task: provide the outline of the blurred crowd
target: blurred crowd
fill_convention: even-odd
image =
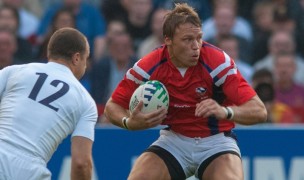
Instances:
[[[130,67],[139,59],[163,43],[162,28],[163,18],[169,9],[173,7],[175,3],[185,2],[195,8],[202,20],[203,40],[213,44],[222,49],[235,60],[236,65],[243,76],[254,88],[267,107],[269,123],[304,123],[304,0],[56,0],[52,1],[24,0],[1,0],[0,11],[0,69],[13,64],[19,64],[32,62],[43,63],[47,62],[47,46],[50,36],[57,30],[63,27],[73,27],[78,29],[88,38],[91,54],[86,74],[81,80],[84,87],[90,92],[98,107],[100,125],[108,125],[107,121],[103,116],[104,105],[116,86]]]

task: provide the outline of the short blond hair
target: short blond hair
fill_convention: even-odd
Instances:
[[[163,28],[163,35],[164,37],[173,38],[176,29],[179,25],[187,23],[190,23],[198,27],[201,27],[202,25],[201,21],[196,11],[190,6],[186,3],[177,3],[176,5],[175,3],[175,8],[166,15],[165,18]]]

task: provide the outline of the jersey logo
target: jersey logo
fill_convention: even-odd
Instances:
[[[195,90],[198,100],[200,101],[206,98],[205,96],[207,89],[203,87],[197,87]]]

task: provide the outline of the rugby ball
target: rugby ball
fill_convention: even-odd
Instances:
[[[160,81],[154,80],[150,80],[140,85],[134,92],[130,100],[129,106],[129,110],[132,112],[140,101],[143,101],[143,107],[141,111],[144,113],[147,113],[152,112],[164,106],[167,110],[169,106],[169,94],[166,88]]]

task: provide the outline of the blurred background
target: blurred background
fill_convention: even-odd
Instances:
[[[268,123],[252,127],[237,127],[237,131],[248,139],[254,137],[257,142],[256,146],[249,146],[255,149],[262,149],[260,155],[265,156],[262,152],[267,151],[265,157],[274,159],[274,164],[268,164],[274,168],[279,167],[280,171],[275,173],[265,173],[260,175],[259,167],[267,167],[268,160],[255,162],[256,155],[249,152],[256,152],[244,145],[244,154],[250,154],[248,159],[243,161],[247,168],[247,179],[287,180],[304,180],[304,174],[296,169],[304,169],[304,138],[303,134],[304,112],[304,0],[0,0],[0,69],[10,65],[34,62],[43,63],[47,62],[46,52],[47,44],[52,33],[63,27],[73,27],[79,30],[87,37],[91,47],[91,54],[86,74],[80,81],[94,99],[98,108],[98,123],[96,128],[97,134],[102,140],[98,139],[95,147],[103,146],[104,135],[98,135],[104,131],[114,134],[123,131],[112,126],[103,115],[104,106],[113,91],[128,69],[139,59],[163,43],[162,30],[163,16],[177,3],[185,2],[195,8],[202,20],[203,40],[215,45],[222,49],[234,59],[239,71],[252,86],[265,104],[268,112]],[[277,150],[284,148],[295,148],[293,156]],[[153,140],[147,140],[133,152],[144,149]],[[130,133],[128,137],[134,138],[130,144],[137,144],[138,138]],[[113,143],[113,154],[120,153]],[[121,139],[109,138],[119,145]],[[277,142],[283,146],[271,146],[271,142]],[[126,155],[130,167],[132,163],[128,154]],[[297,148],[302,148],[302,153],[297,154]],[[94,161],[103,161],[104,156],[99,158]],[[61,164],[62,158],[55,163]],[[258,143],[265,140],[263,145]],[[150,137],[154,137],[154,131]],[[59,152],[65,152],[64,148]],[[248,142],[244,139],[243,143]]]

